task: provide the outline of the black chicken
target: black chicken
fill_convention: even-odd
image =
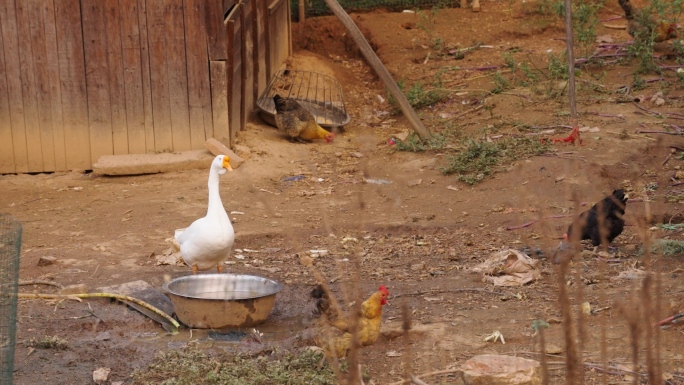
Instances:
[[[623,217],[625,212],[627,198],[623,189],[617,189],[609,196],[594,205],[589,210],[583,211],[568,228],[565,238],[569,241],[591,239],[593,246],[599,246],[604,239],[607,244],[611,243],[614,239],[622,233],[624,226],[624,221]]]

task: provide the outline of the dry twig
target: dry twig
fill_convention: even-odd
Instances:
[[[52,281],[40,280],[32,280],[30,281],[19,281],[18,284],[19,286],[36,285],[47,285],[56,287],[60,289],[64,289],[64,286],[58,283]]]
[[[143,301],[136,298],[120,294],[106,293],[87,293],[66,295],[54,294],[26,293],[19,293],[17,298],[24,299],[74,299],[79,301],[85,298],[109,298],[132,302],[149,310],[157,314],[170,322],[176,329],[171,332],[175,334],[180,325],[177,321],[167,314],[159,309]]]

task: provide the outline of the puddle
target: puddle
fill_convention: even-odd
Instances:
[[[252,343],[252,328],[226,329],[192,329],[182,328],[177,334],[172,335],[161,330],[157,332],[133,332],[129,334],[132,343],[149,346],[154,345],[159,349],[172,349],[179,348],[190,342],[195,342],[203,346],[211,346],[221,348],[233,348],[245,343]],[[310,323],[301,317],[288,317],[290,318],[270,319],[255,328],[262,334],[261,339],[262,343],[278,342],[294,336],[311,326]]]

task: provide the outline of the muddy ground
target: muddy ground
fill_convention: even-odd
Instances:
[[[351,122],[332,143],[293,144],[256,117],[238,137],[236,151],[248,161],[221,179],[221,197],[233,220],[237,238],[227,271],[262,275],[285,283],[270,318],[261,328],[267,343],[276,344],[310,326],[312,305],[308,295],[315,280],[294,254],[322,248],[330,252],[316,260],[316,268],[331,280],[337,293],[355,270],[349,260],[360,258],[359,282],[364,296],[384,283],[395,297],[384,310],[387,329],[400,326],[402,303],[409,305],[415,330],[410,341],[385,335],[362,351],[362,361],[375,385],[400,381],[408,363],[416,374],[456,367],[474,354],[503,353],[538,359],[539,342],[530,326],[535,319],[550,321],[545,342],[563,348],[563,327],[558,299],[559,280],[569,284],[573,310],[586,300],[600,312],[584,318],[583,355],[585,362],[629,365],[632,349],[639,349],[640,371],[645,372],[644,351],[649,349],[642,336],[632,343],[627,325],[631,319],[644,331],[650,321],[684,310],[680,255],[644,258],[640,251],[647,238],[682,238],[681,232],[658,230],[655,223],[681,223],[683,188],[674,176],[684,164],[677,153],[684,145],[681,136],[643,133],[681,124],[681,116],[660,114],[682,113],[682,87],[671,71],[642,89],[619,93],[620,87],[631,85],[634,61],[583,67],[578,82],[578,107],[581,125],[599,129],[583,133],[583,146],[556,144],[549,155],[514,161],[473,187],[441,172],[460,142],[419,153],[398,151],[387,140],[410,129],[404,118],[391,112],[386,93],[339,24],[328,16],[293,24],[295,54],[288,66],[331,74],[342,81]],[[62,285],[84,284],[90,289],[141,279],[159,288],[166,278],[189,274],[186,266],[157,265],[155,258],[170,246],[164,240],[205,213],[207,170],[189,170],[170,174],[101,178],[85,172],[0,176],[0,211],[16,216],[24,225],[20,279],[51,280]],[[552,138],[568,135],[567,96],[552,96],[556,83],[541,76],[538,85],[515,85],[520,74],[503,73],[515,87],[501,94],[489,94],[494,87],[492,73],[468,68],[505,65],[501,52],[510,52],[515,59],[545,70],[549,53],[563,52],[563,28],[557,18],[533,12],[533,3],[485,1],[479,14],[466,9],[440,9],[427,28],[418,14],[376,12],[354,16],[395,78],[450,90],[442,102],[419,110],[425,125],[434,132],[449,131],[480,140],[497,140],[502,136],[535,134],[553,127]],[[130,382],[130,374],[150,362],[155,353],[199,339],[209,350],[240,350],[241,343],[212,340],[205,331],[187,331],[169,337],[158,324],[118,303],[93,299],[82,301],[20,300],[14,383],[18,384],[89,383],[96,367],[112,368],[111,381]],[[562,280],[550,259],[573,215],[617,188],[630,190],[625,232],[613,242],[620,250],[602,258],[590,250],[573,262],[571,275]],[[524,287],[495,288],[469,269],[502,247],[540,251],[542,278]],[[681,325],[658,332],[661,368],[676,383],[684,376]],[[633,296],[643,284],[641,279],[624,279],[618,274],[633,269],[653,269],[657,276],[650,318],[636,316]],[[54,335],[69,341],[66,350],[28,348],[27,341]],[[630,40],[625,30],[605,27],[625,24],[624,19],[599,24],[598,35],[610,35],[616,44]],[[456,60],[447,51],[476,44],[489,45]],[[54,287],[22,285],[21,292],[56,293]],[[565,383],[562,365],[552,364],[552,383]],[[599,16],[605,20],[620,14],[617,4],[608,4]],[[496,329],[505,336],[506,344],[482,341]],[[600,382],[601,371],[587,367],[587,382]],[[37,266],[42,256],[56,256],[56,264]],[[390,180],[392,184],[364,184],[365,178]],[[659,90],[665,103],[650,102]],[[457,377],[442,377],[443,383],[458,383]],[[284,177],[305,175],[304,180],[286,181]],[[663,58],[663,64],[677,65],[675,60]],[[647,82],[661,75],[645,75]]]

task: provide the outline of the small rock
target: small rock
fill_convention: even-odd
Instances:
[[[425,264],[424,262],[420,262],[420,263],[413,264],[410,266],[410,270],[413,271],[419,271],[424,269],[425,268]]]
[[[546,353],[549,354],[560,354],[563,352],[562,348],[557,345],[553,344],[546,344],[545,349]]]
[[[465,377],[466,383],[473,385],[534,385],[541,384],[541,367],[539,362],[534,360],[517,357],[501,355],[479,355],[470,359],[463,364],[461,368]]]
[[[111,372],[111,368],[106,368],[102,367],[104,368],[99,368],[94,371],[93,374],[93,380],[96,384],[100,385],[106,383]]]
[[[84,284],[74,284],[76,285],[71,285],[67,286],[60,290],[60,294],[64,295],[81,294],[87,293],[87,286]]]
[[[107,331],[99,333],[95,336],[95,340],[98,341],[106,341],[111,339],[111,336],[109,332]]]
[[[123,385],[124,383],[124,381],[114,381],[116,382],[111,382],[111,385]]]
[[[48,266],[53,264],[56,263],[57,259],[56,257],[52,256],[44,256],[40,258],[37,264],[39,266]]]
[[[675,178],[678,179],[684,179],[684,171],[677,171],[675,174]]]
[[[273,215],[277,218],[282,218],[282,214],[280,213],[276,213]]]
[[[351,155],[357,158],[362,158],[363,156],[363,154],[359,152],[353,152]]]
[[[404,141],[406,140],[409,135],[409,131],[402,131],[402,132],[395,134],[393,134],[393,137],[399,140]]]
[[[413,179],[408,182],[408,186],[411,187],[419,185],[422,183],[422,179]]]

